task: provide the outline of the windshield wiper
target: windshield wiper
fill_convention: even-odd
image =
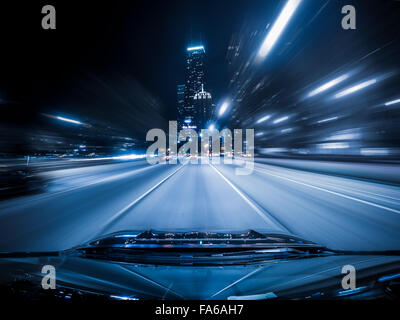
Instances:
[[[72,254],[87,258],[115,261],[136,263],[196,265],[235,264],[241,264],[258,263],[262,261],[288,259],[296,259],[330,255],[333,251],[314,243],[292,236],[280,234],[262,234],[252,230],[241,233],[203,233],[197,232],[171,233],[155,232],[150,230],[145,232],[135,233],[120,232],[91,242],[85,246],[76,248]]]
[[[216,265],[260,263],[264,261],[312,258],[333,255],[400,255],[400,251],[353,251],[333,250],[307,240],[295,236],[283,234],[260,233],[253,230],[243,232],[231,233],[201,232],[160,232],[149,230],[147,231],[131,231],[117,232],[92,241],[82,246],[59,252],[32,252],[0,253],[0,258],[51,256],[62,255],[104,260],[108,261],[153,264],[194,265]]]
[[[324,256],[335,254],[333,252],[320,249],[316,250],[308,248],[297,249],[287,248],[241,251],[235,252],[223,252],[219,253],[211,252],[187,252],[173,251],[165,252],[152,252],[132,249],[114,248],[88,248],[84,249],[79,249],[75,252],[78,256],[87,258],[119,262],[168,265],[211,265],[246,264],[265,262],[273,260],[279,260],[300,259]]]
[[[229,233],[203,232],[160,232],[149,230],[144,232],[118,232],[90,242],[83,247],[87,248],[94,247],[98,248],[102,247],[148,249],[154,251],[160,249],[164,251],[172,249],[187,250],[216,250],[219,248],[225,250],[245,250],[266,248],[287,247],[302,247],[309,246],[311,247],[320,246],[312,242],[294,236],[281,234],[265,234],[250,230],[245,232]]]

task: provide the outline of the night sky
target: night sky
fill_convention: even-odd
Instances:
[[[51,2],[57,9],[57,29],[53,31],[41,29],[41,7],[48,2],[25,3],[21,1],[11,4],[2,4],[2,72],[0,80],[3,99],[15,102],[30,115],[26,117],[29,123],[39,110],[49,112],[57,110],[70,114],[94,116],[101,120],[106,120],[110,105],[104,105],[104,87],[129,95],[129,81],[134,82],[154,98],[164,119],[176,119],[176,85],[184,82],[185,50],[188,45],[202,43],[207,48],[207,88],[216,98],[226,90],[228,81],[227,67],[225,61],[226,51],[232,32],[239,30],[246,17],[258,5],[256,0],[249,6],[248,1],[216,1],[148,1],[122,2],[108,1],[89,5],[80,1],[55,1]],[[84,104],[81,100],[88,100],[92,105]],[[128,108],[120,112],[130,112]]]

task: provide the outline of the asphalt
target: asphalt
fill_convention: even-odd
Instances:
[[[0,251],[43,251],[68,249],[112,232],[124,230],[197,231],[231,232],[251,230],[262,232],[292,234],[334,249],[351,250],[400,250],[400,186],[333,175],[316,173],[259,163],[255,163],[253,172],[249,175],[237,175],[235,170],[241,163],[225,164],[160,164],[152,166],[141,160],[57,170],[45,174],[51,180],[44,193],[24,196],[0,202]]]

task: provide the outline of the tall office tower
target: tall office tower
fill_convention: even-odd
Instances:
[[[194,105],[197,112],[198,126],[197,130],[206,129],[207,129],[209,124],[212,117],[212,99],[211,94],[205,91],[204,92],[204,87],[202,84],[201,89],[201,91],[197,92],[194,97],[193,99],[194,101]]]
[[[185,115],[184,100],[185,102],[185,85],[177,85],[177,110],[178,116],[177,120],[178,124],[178,130],[182,129],[183,125],[184,125]]]
[[[183,127],[195,129],[199,129],[201,124],[200,115],[195,105],[194,101],[194,97],[197,92],[201,91],[202,84],[204,84],[204,61],[205,51],[203,46],[197,46],[193,47],[187,47],[186,74],[185,85],[184,114],[184,123]]]

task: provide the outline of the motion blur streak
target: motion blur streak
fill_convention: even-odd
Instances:
[[[290,181],[296,183],[312,188],[322,191],[326,192],[342,197],[359,202],[365,204],[389,211],[400,214],[400,210],[398,210],[387,207],[374,203],[349,196],[336,192],[332,191],[309,184],[297,181],[293,179],[288,178],[277,175],[276,175],[263,171],[258,170],[261,172]]]
[[[365,88],[377,82],[376,79],[371,79],[373,80],[369,80],[356,85],[342,91],[334,95],[335,98],[340,98],[355,92]]]
[[[219,116],[222,116],[228,108],[229,105],[228,102],[224,102],[221,107],[219,111]]]
[[[72,123],[77,124],[82,124],[82,123],[76,120],[74,120],[58,116],[56,118],[59,120]]]
[[[341,76],[328,82],[321,86],[309,93],[308,97],[311,97],[329,89],[343,81],[347,79],[348,77],[348,75],[343,75]]]
[[[274,124],[277,124],[287,120],[289,118],[288,116],[284,116],[284,117],[279,118],[273,121]]]
[[[288,1],[281,13],[277,19],[262,45],[259,51],[259,55],[264,58],[270,51],[276,42],[294,13],[301,1],[302,0],[288,0]]]
[[[337,172],[329,175],[327,163],[312,163],[302,160],[288,162],[277,158],[273,165],[264,163],[265,159],[258,159],[253,174],[246,176],[235,176],[235,169],[240,163],[213,165],[148,165],[146,161],[138,159],[126,162],[114,162],[78,168],[56,169],[46,173],[50,181],[45,194],[29,195],[0,202],[0,251],[37,251],[66,249],[90,240],[99,235],[122,230],[144,230],[148,229],[170,231],[188,230],[205,231],[240,231],[252,229],[264,232],[281,232],[285,230],[302,237],[333,248],[351,250],[386,250],[399,248],[400,240],[400,186],[337,176],[348,172],[349,166],[353,172],[360,170],[399,179],[397,166],[389,167],[377,164],[340,163],[331,165]],[[310,172],[318,169],[325,170],[325,174]],[[299,168],[289,169],[291,163]]]
[[[257,121],[257,123],[261,123],[267,120],[272,116],[269,115],[265,115],[267,116],[264,116]]]
[[[39,251],[67,249],[113,231],[139,230],[236,232],[251,229],[262,232],[287,232],[335,249],[352,250],[398,250],[400,246],[400,54],[399,27],[400,1],[355,0],[351,1],[249,0],[203,0],[199,1],[126,1],[113,4],[97,2],[94,14],[92,4],[62,5],[63,20],[58,31],[39,31],[30,26],[36,5],[31,1],[20,11],[18,1],[8,1],[11,7],[4,8],[1,58],[0,91],[0,251]],[[251,175],[241,176],[234,174],[241,163],[171,165],[178,152],[171,144],[174,135],[166,134],[168,145],[158,150],[168,164],[149,165],[144,157],[151,142],[145,139],[148,131],[155,128],[171,133],[169,121],[178,120],[178,132],[183,128],[219,130],[254,129],[254,146],[241,145],[244,154],[234,146],[233,152],[225,146],[228,135],[219,140],[221,154],[242,161],[249,149],[255,157],[254,170]],[[356,29],[343,30],[341,8],[349,3],[356,8]],[[212,138],[206,147],[210,151],[216,144]],[[195,155],[188,153],[186,159],[196,159]]]
[[[387,106],[395,104],[400,103],[400,99],[395,99],[397,100],[390,101],[384,104]]]

